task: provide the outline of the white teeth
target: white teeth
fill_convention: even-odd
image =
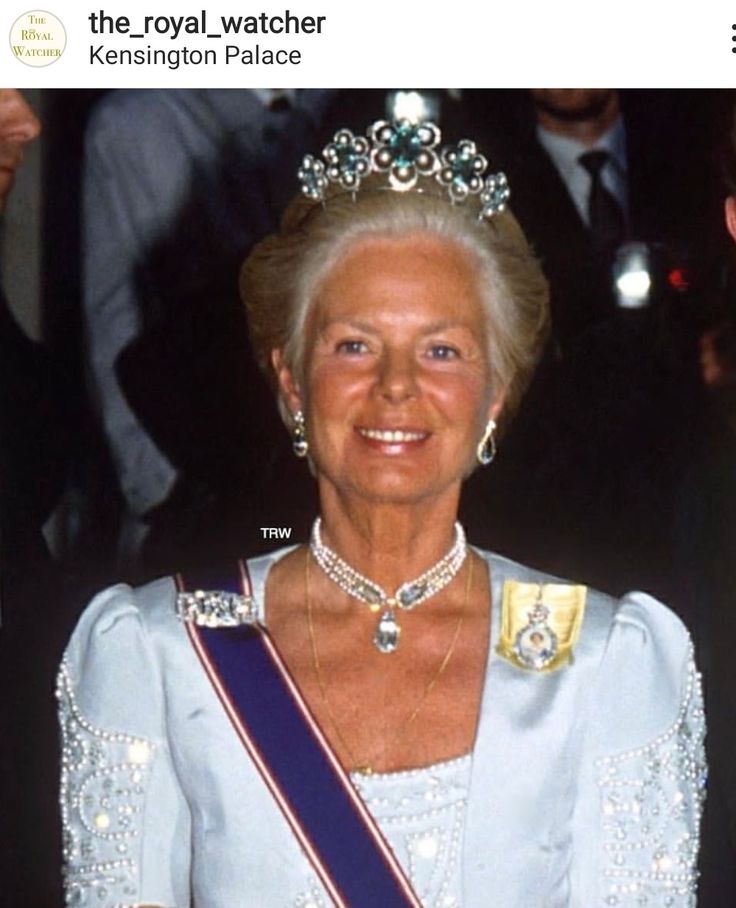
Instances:
[[[396,430],[359,429],[360,434],[365,437],[387,443],[399,443],[416,441],[420,441],[427,437],[426,433],[408,432]]]

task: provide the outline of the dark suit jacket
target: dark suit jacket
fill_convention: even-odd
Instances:
[[[59,372],[49,352],[41,345],[30,340],[16,323],[4,296],[0,293],[0,567],[20,569],[48,556],[40,531],[56,503],[63,487],[66,463],[66,431],[63,415],[65,403]]]
[[[65,399],[60,373],[47,349],[29,340],[16,323],[4,297],[0,293],[0,596],[2,600],[2,625],[0,629],[0,814],[4,828],[0,840],[0,867],[5,891],[13,894],[14,903],[44,906],[61,903],[59,822],[56,810],[58,761],[53,680],[65,640],[71,628],[60,580],[40,531],[63,489],[69,428],[64,419]]]

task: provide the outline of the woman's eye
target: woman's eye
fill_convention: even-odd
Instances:
[[[359,340],[348,339],[339,342],[336,346],[336,352],[345,353],[351,355],[356,355],[366,352],[368,348],[365,342]]]
[[[460,354],[457,348],[447,344],[434,344],[429,348],[428,355],[432,358],[442,360],[456,359]]]

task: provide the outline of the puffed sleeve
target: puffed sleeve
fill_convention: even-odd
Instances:
[[[598,878],[596,888],[601,897],[598,904],[620,908],[638,908],[643,905],[682,908],[696,905],[698,837],[706,774],[704,747],[705,725],[701,689],[689,635],[677,617],[654,599],[637,592],[624,598],[618,608],[598,678],[593,703],[592,738],[596,835],[591,836],[597,851],[593,861]]]
[[[66,904],[116,908],[139,905],[158,905],[174,908],[189,907],[190,816],[176,776],[167,743],[165,709],[159,662],[132,590],[120,585],[98,595],[83,614],[69,644],[60,669],[57,688],[62,742],[61,793]]]

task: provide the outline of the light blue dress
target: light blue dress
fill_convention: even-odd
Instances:
[[[618,601],[591,591],[573,663],[546,674],[521,670],[495,654],[501,609],[493,608],[492,637],[477,735],[472,754],[461,761],[372,781],[354,780],[426,905],[441,908],[576,908],[695,905],[698,828],[704,788],[704,722],[699,682],[688,634],[676,615],[645,594],[635,592]],[[84,612],[66,652],[59,680],[63,751],[62,794],[67,902],[104,908],[150,904],[179,908],[308,908],[331,904],[234,732],[176,614],[174,581],[166,578],[136,590],[121,585],[101,593]],[[550,578],[490,553],[481,553],[488,563],[494,603],[499,603],[505,579],[549,583]],[[254,594],[262,613],[266,574],[286,549],[250,562]],[[428,800],[427,811],[402,812],[403,802]],[[450,826],[442,818],[445,805],[454,810]],[[431,791],[440,799],[433,815]]]

